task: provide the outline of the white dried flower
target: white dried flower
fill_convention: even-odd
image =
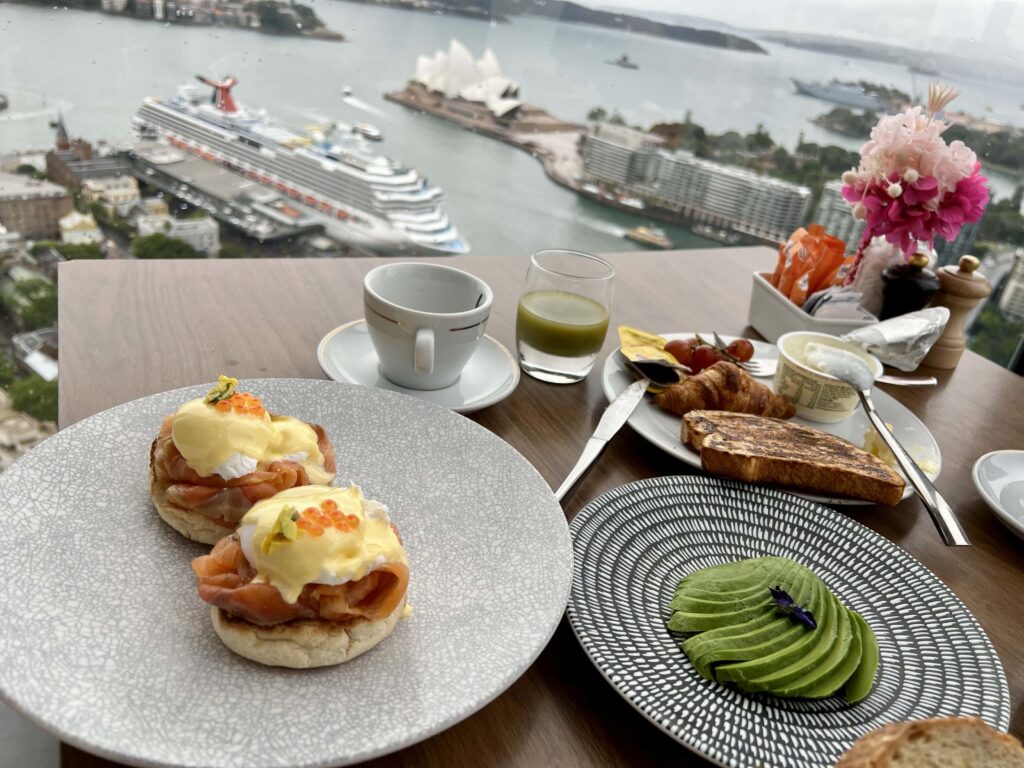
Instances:
[[[852,169],[843,173],[841,178],[844,184],[849,186],[853,186],[857,180],[857,174],[856,170]]]
[[[903,190],[901,185],[897,182],[893,182],[888,186],[887,190],[887,194],[892,198],[896,198],[901,195]]]
[[[915,169],[911,167],[906,170],[903,175],[903,179],[907,182],[911,184],[916,183],[919,178],[919,172]]]
[[[855,220],[865,220],[867,215],[867,210],[866,206],[862,203],[858,202],[852,209],[852,214]]]

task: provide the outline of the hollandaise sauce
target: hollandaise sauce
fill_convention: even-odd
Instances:
[[[249,393],[234,392],[230,393],[211,402],[210,396],[189,401],[177,409],[172,424],[172,440],[188,465],[202,477],[218,474],[225,479],[235,479],[283,460],[295,461],[304,467],[312,484],[330,483],[334,475],[324,470],[324,459],[319,448],[317,432],[307,424],[295,418],[268,415],[259,398]]]
[[[287,490],[254,505],[241,521],[238,533],[243,552],[256,571],[255,581],[270,584],[277,588],[286,602],[295,603],[306,584],[313,583],[335,585],[359,580],[375,569],[389,563],[407,564],[405,550],[391,525],[386,507],[377,502],[365,499],[359,487],[354,485],[347,488],[333,488],[322,486],[305,486]]]

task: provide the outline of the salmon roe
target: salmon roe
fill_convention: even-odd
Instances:
[[[262,418],[266,413],[262,401],[257,397],[248,392],[238,393],[236,393],[227,398],[218,401],[215,406],[216,410],[223,413],[234,412],[240,415],[250,415]]]
[[[299,515],[296,526],[310,536],[317,537],[323,534],[325,530],[332,527],[344,533],[358,528],[360,522],[358,517],[352,514],[346,515],[339,510],[337,503],[330,499],[325,499],[318,507],[310,506],[303,510]]]

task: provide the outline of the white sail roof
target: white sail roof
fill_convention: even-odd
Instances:
[[[414,81],[449,98],[462,98],[475,103],[482,103],[496,116],[504,115],[522,103],[513,97],[518,93],[518,85],[501,74],[500,65],[493,51],[488,48],[479,60],[475,61],[470,51],[459,40],[451,39],[447,52],[438,50],[432,56],[418,56],[416,63]]]

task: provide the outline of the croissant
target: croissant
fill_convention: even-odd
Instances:
[[[670,386],[655,396],[655,401],[658,406],[680,417],[693,410],[717,410],[787,419],[795,415],[795,408],[789,400],[772,392],[768,387],[756,381],[738,366],[728,361],[719,361],[684,381]]]

